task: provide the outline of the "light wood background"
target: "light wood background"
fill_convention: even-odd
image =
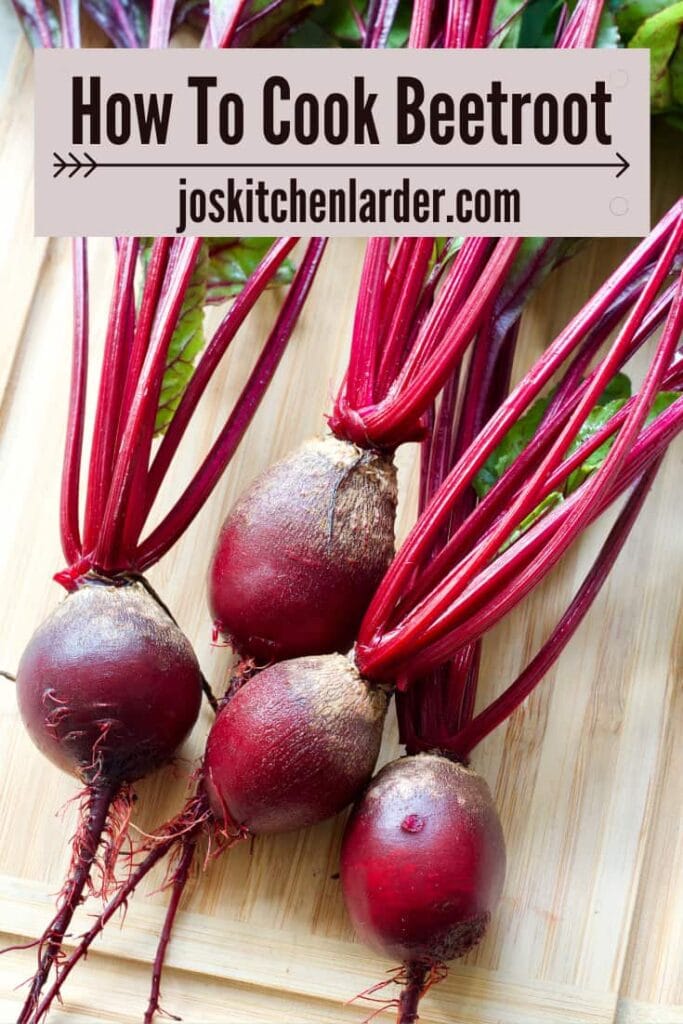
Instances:
[[[483,946],[423,1001],[424,1024],[683,1024],[683,696],[681,692],[683,541],[681,518],[683,445],[671,452],[635,532],[587,622],[532,699],[476,753],[476,764],[495,791],[507,838],[509,869],[502,903]],[[362,1022],[372,1008],[344,1004],[391,967],[354,941],[335,878],[341,819],[298,834],[240,846],[195,880],[177,923],[163,990],[164,1006],[193,1024],[317,1024]],[[2,198],[0,272],[0,667],[13,671],[30,632],[62,597],[50,575],[62,566],[57,534],[57,504],[70,340],[70,274],[67,244],[32,238],[31,74],[28,47],[19,43],[9,72],[0,119],[0,194]],[[305,314],[268,397],[229,472],[200,517],[152,579],[195,644],[207,675],[219,686],[225,678],[228,653],[212,647],[203,590],[210,543],[228,506],[252,476],[307,435],[320,430],[329,395],[344,366],[362,245],[347,241],[332,244]],[[43,761],[22,732],[11,683],[0,680],[0,933],[0,945],[40,934],[67,865],[67,843],[75,822],[73,806],[58,814],[74,792],[74,782]],[[164,900],[159,893],[137,897],[121,930],[114,924],[65,989],[65,1004],[51,1018],[64,1024],[139,1021]],[[486,639],[481,701],[498,692],[538,647],[579,581],[607,526],[603,520],[572,551],[539,592]],[[519,366],[527,364],[626,250],[623,243],[601,242],[552,279],[525,317]],[[172,479],[184,481],[230,407],[265,325],[271,321],[278,299],[270,295],[216,379]],[[181,764],[140,785],[136,826],[149,831],[179,807],[184,795],[189,763],[201,750],[211,716],[204,710]],[[659,132],[656,171],[658,209],[683,191],[681,137]],[[96,345],[101,341],[112,271],[111,242],[92,244],[92,324]],[[34,951],[0,956],[0,1021],[13,1021],[22,994],[12,990],[33,970]],[[412,515],[411,451],[401,455],[402,533]],[[389,728],[383,758],[396,749],[394,728]]]

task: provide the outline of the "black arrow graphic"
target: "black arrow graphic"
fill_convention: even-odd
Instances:
[[[85,171],[84,177],[86,178],[90,176],[96,168],[103,165],[97,163],[90,155],[86,153],[80,158],[71,152],[67,153],[70,159],[66,160],[57,153],[53,153],[54,161],[53,166],[54,172],[52,177],[57,178],[64,170],[69,170],[68,178],[72,178],[81,170]]]
[[[621,153],[616,152],[617,162],[414,162],[325,162],[301,163],[279,162],[254,163],[218,162],[99,162],[86,152],[79,158],[69,151],[67,161],[55,152],[53,166],[55,179],[65,170],[69,170],[68,178],[72,178],[82,170],[86,179],[98,168],[119,169],[261,169],[271,168],[290,169],[323,168],[346,169],[371,168],[390,169],[424,168],[447,169],[472,168],[502,168],[546,169],[563,168],[579,169],[588,168],[619,168],[615,177],[620,178],[631,165]]]
[[[628,169],[630,167],[630,163],[628,161],[623,155],[616,151],[616,155],[620,162],[621,166],[616,175],[617,178],[621,177]]]

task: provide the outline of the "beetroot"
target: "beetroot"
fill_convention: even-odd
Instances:
[[[340,654],[295,659],[278,663],[246,679],[241,673],[231,689],[210,731],[197,791],[178,815],[163,826],[143,849],[147,850],[73,952],[61,965],[59,974],[39,1004],[37,989],[33,999],[37,1020],[45,1014],[69,973],[113,914],[125,905],[141,881],[160,860],[175,851],[174,869],[168,880],[172,893],[166,918],[161,930],[145,1023],[151,1021],[159,1005],[161,969],[176,913],[200,837],[207,832],[219,850],[246,836],[287,831],[320,822],[344,809],[367,785],[377,760],[388,699],[386,691],[365,681],[351,662]]]
[[[105,894],[115,882],[116,859],[126,838],[133,800],[132,783],[170,760],[196,720],[203,688],[213,706],[217,705],[189,643],[143,575],[172,547],[201,509],[231,459],[277,367],[313,281],[326,241],[311,239],[271,331],[229,416],[196,472],[150,532],[145,533],[147,520],[193,414],[228,345],[296,242],[294,238],[276,241],[250,270],[241,289],[202,352],[181,394],[176,393],[175,344],[185,302],[202,303],[201,270],[206,254],[203,239],[155,239],[144,261],[144,284],[138,297],[136,285],[140,240],[127,237],[118,240],[113,294],[99,378],[85,499],[81,495],[86,416],[90,331],[87,245],[84,239],[74,240],[74,323],[71,385],[60,503],[60,533],[66,566],[54,577],[71,595],[31,638],[18,671],[17,694],[21,716],[36,746],[56,765],[84,782],[68,874],[59,896],[57,911],[37,941],[38,961],[17,1024],[34,1022],[43,987],[62,956],[62,941],[85,892]],[[178,404],[169,421],[166,407],[169,372]],[[154,443],[162,411],[164,439]]]
[[[85,500],[81,500],[89,353],[88,259],[85,239],[74,241],[74,330],[71,386],[60,504],[60,535],[67,566],[54,577],[71,595],[31,638],[18,672],[17,695],[21,715],[35,744],[57,766],[76,775],[84,784],[68,874],[59,897],[57,911],[37,941],[38,961],[17,1024],[33,1022],[43,987],[62,953],[62,942],[85,891],[105,894],[115,882],[116,858],[126,838],[133,797],[131,784],[171,759],[197,718],[202,688],[214,707],[216,702],[189,643],[143,576],[173,545],[201,509],[233,455],[275,371],[313,281],[325,246],[324,240],[311,239],[273,327],[232,410],[209,452],[176,501],[147,535],[146,522],[192,416],[228,345],[258,298],[271,281],[297,239],[276,241],[252,270],[203,352],[158,445],[153,443],[182,307],[201,263],[202,239],[155,239],[145,263],[144,284],[138,300],[135,281],[140,247],[138,238],[119,239],[113,295],[101,367]]]
[[[205,786],[215,820],[254,834],[281,832],[304,827],[331,817],[352,802],[371,777],[379,751],[387,701],[385,691],[368,685],[349,661],[339,654],[296,659],[278,663],[259,673],[237,692],[219,713],[208,738],[204,767]]]
[[[17,697],[21,716],[35,745],[55,764],[84,781],[78,828],[72,843],[72,862],[55,914],[40,940],[38,965],[17,1023],[27,1024],[35,1012],[42,987],[59,953],[65,932],[88,884],[94,890],[91,876],[101,847],[100,867],[104,892],[122,836],[117,835],[119,819],[125,824],[130,798],[127,785],[170,760],[198,717],[202,691],[201,673],[194,652],[180,629],[140,582],[85,580],[78,586],[35,632],[22,655],[17,677]]]
[[[267,470],[246,491],[229,514],[220,534],[209,574],[209,600],[216,627],[243,655],[266,661],[349,650],[365,610],[394,553],[394,522],[397,496],[395,467],[389,455],[363,450],[348,442],[329,437],[311,440]]]
[[[17,697],[22,718],[34,743],[54,764],[89,783],[123,783],[135,781],[169,761],[194,724],[201,704],[201,677],[197,659],[187,638],[140,583],[117,585],[87,583],[65,599],[32,636],[21,659],[17,680]]]
[[[501,892],[505,871],[505,846],[499,818],[485,780],[463,765],[432,753],[398,759],[381,770],[353,811],[344,836],[341,857],[341,878],[346,906],[359,937],[379,952],[405,964],[407,984],[402,997],[406,1007],[402,1020],[415,1020],[416,1005],[430,972],[451,959],[462,956],[481,940]]]

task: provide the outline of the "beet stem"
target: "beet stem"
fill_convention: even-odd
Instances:
[[[136,559],[139,569],[144,570],[158,561],[172,546],[194,519],[213,490],[240,442],[262,399],[284,352],[314,279],[326,245],[326,239],[312,239],[309,243],[294,280],[289,289],[274,326],[263,348],[255,366],[231,414],[203,463],[182,495],[167,515],[140,546]]]
[[[436,558],[422,569],[408,596],[394,609],[390,622],[397,622],[400,615],[415,607],[420,600],[431,592],[436,582],[443,577],[448,568],[482,536],[502,510],[506,508],[531,467],[536,466],[557,436],[591,381],[592,374],[571,394],[566,394],[562,409],[555,409],[554,403],[529,444],[467,518],[454,532]],[[601,444],[622,421],[626,414],[620,411],[615,418],[607,421],[607,429],[601,428],[595,446],[592,438],[582,443],[575,453],[560,464],[552,480],[552,486],[547,481],[542,493],[543,497],[556,487]],[[674,288],[669,288],[644,320],[626,356],[631,357],[643,344],[664,318],[672,301]],[[675,374],[670,370],[663,383],[664,387],[675,387]],[[617,305],[621,314],[624,310],[620,300]]]
[[[509,395],[456,465],[409,535],[384,578],[362,622],[358,636],[359,648],[374,647],[397,601],[403,597],[407,583],[431,546],[435,536],[447,520],[454,502],[470,483],[478,470],[521,414],[538,395],[567,357],[601,318],[621,291],[655,254],[659,255],[676,232],[676,222],[680,220],[683,203],[678,202],[662,219],[653,231],[612,275],[552,343],[531,371]]]
[[[127,12],[123,6],[123,0],[112,0],[111,6],[120,30],[126,48],[135,49],[139,48],[139,42]]]
[[[64,47],[73,49],[81,47],[80,19],[80,5],[72,0],[59,0],[59,15]]]
[[[201,41],[202,48],[215,48],[219,49],[228,48],[233,45],[235,34],[245,9],[248,5],[248,0],[236,0],[236,2],[227,5],[219,5],[209,4],[209,16],[204,34]]]
[[[162,294],[157,310],[152,338],[138,381],[137,386],[121,437],[121,441],[111,480],[108,500],[97,539],[95,563],[111,569],[112,556],[116,556],[117,544],[129,514],[129,498],[139,464],[147,466],[158,405],[158,398],[166,365],[167,352],[180,315],[183,300],[194,271],[202,239],[182,239],[179,243],[165,289]]]
[[[594,44],[605,0],[580,0],[562,33],[557,45],[557,49],[576,48],[591,48]]]
[[[197,837],[197,832],[191,832],[182,837],[182,852],[173,876],[172,891],[168,905],[154,960],[150,993],[148,1005],[144,1017],[144,1024],[150,1024],[159,1008],[161,980],[164,962],[181,899],[186,885],[196,849]]]
[[[34,22],[40,42],[40,45],[45,48],[52,48],[52,44],[51,28],[46,7],[43,0],[35,0],[33,7]],[[22,4],[16,0],[12,0],[21,24],[23,25],[25,11]]]
[[[538,523],[482,573],[474,588],[470,588],[457,603],[460,607],[459,624],[441,640],[411,662],[410,671],[418,677],[452,656],[453,651],[479,637],[494,625],[531,590],[556,562],[560,554],[553,550],[550,561],[534,561],[536,554],[551,550],[552,541],[566,537],[566,523],[583,495],[580,488]],[[582,527],[587,527],[660,456],[683,427],[683,397],[675,402],[642,432],[617,478],[605,493],[590,506]],[[562,549],[571,543],[570,537]]]
[[[148,262],[136,326],[127,379],[124,403],[124,415],[128,413],[132,404],[135,389],[149,345],[154,322],[155,313],[163,290],[165,275],[168,266],[172,240],[166,237],[154,239]]]
[[[89,300],[87,253],[87,239],[79,238],[73,241],[72,252],[73,274],[73,329],[72,362],[68,417],[62,475],[60,501],[60,532],[63,553],[69,564],[77,561],[82,553],[81,535],[79,523],[80,481],[82,457],[87,383],[89,336]]]
[[[583,377],[595,356],[617,326],[622,317],[636,299],[651,271],[650,266],[631,283],[615,301],[602,319],[590,333],[560,380],[543,419],[552,419],[555,413],[563,410],[568,399],[583,384]],[[669,288],[660,298],[646,316],[626,356],[624,363],[632,356],[638,344],[643,342],[665,315],[672,296],[672,292]]]
[[[434,4],[432,0],[417,0],[413,8],[408,45],[409,48],[429,48],[430,36],[431,22]]]
[[[244,287],[235,298],[201,357],[160,444],[149,471],[145,511],[145,518],[149,513],[174,455],[185,433],[188,424],[215,370],[244,321],[256,302],[271,282],[280,267],[297,242],[298,237],[279,239],[274,243],[249,277]],[[140,522],[140,531],[144,524]]]
[[[86,551],[90,551],[96,544],[105,513],[116,453],[115,449],[124,392],[124,379],[127,357],[127,337],[134,298],[134,277],[138,248],[137,239],[127,238],[121,242],[117,259],[116,276],[111,300],[107,334],[101,369],[99,391],[92,437],[84,529],[84,542]]]
[[[534,564],[533,570],[535,581],[544,575],[592,518],[595,506],[599,505],[603,495],[610,492],[612,483],[622,483],[618,478],[620,468],[625,468],[634,443],[637,439],[651,405],[664,377],[683,327],[683,273],[679,280],[677,291],[666,325],[640,390],[633,400],[617,437],[604,463],[591,479],[578,491],[579,497],[568,513],[562,531],[554,535],[545,547],[538,563]],[[661,259],[658,271],[665,265],[667,254],[683,236],[683,216],[678,228]],[[636,321],[640,307],[645,301],[648,290],[656,285],[658,274],[656,272],[626,326],[625,331]]]
[[[437,304],[422,315],[422,302],[416,308],[416,275],[430,255],[424,244],[415,247],[405,278],[405,288],[399,305],[390,311],[391,318],[387,332],[371,332],[367,326],[372,318],[372,309],[385,309],[386,300],[393,290],[393,280],[384,280],[385,259],[375,240],[368,246],[354,328],[354,338],[347,376],[339,393],[330,422],[333,431],[364,446],[395,447],[420,433],[421,422],[444,383],[453,373],[474,334],[483,304],[470,298],[474,284],[478,280],[477,293],[488,294],[499,284],[509,250],[518,246],[518,240],[504,240],[491,254],[492,240],[475,238],[465,241],[452,263]],[[380,285],[384,293],[384,303],[376,303],[374,297]],[[400,369],[395,373],[406,336],[408,341]],[[412,332],[407,300],[412,295]],[[375,366],[379,349],[382,353],[379,367]],[[429,280],[425,291],[431,295]]]
[[[397,1024],[415,1024],[419,1019],[418,1010],[419,1002],[424,992],[428,971],[424,965],[416,964],[409,964],[406,969],[406,982],[401,993],[398,1010]]]
[[[398,8],[398,0],[371,0],[366,20],[365,37],[363,42],[364,48],[380,48],[385,46]]]
[[[507,689],[453,738],[452,748],[461,760],[466,758],[479,743],[512,714],[521,702],[525,700],[557,660],[585,617],[604,584],[636,521],[662,461],[660,456],[641,478],[627,501],[594,563],[576,594],[546,641],[533,659]]]
[[[394,388],[385,400],[369,411],[365,417],[369,433],[388,445],[397,443],[403,435],[436,397],[474,336],[492,297],[503,282],[518,251],[521,241],[512,237],[500,241],[479,274],[477,288],[472,290],[464,286],[457,303],[458,314],[445,333],[436,337],[437,348],[418,342],[401,372]],[[463,259],[468,250],[463,246],[458,258]],[[484,250],[484,245],[471,248],[476,253]],[[476,239],[470,241],[482,243],[489,240]],[[440,303],[433,309],[441,309]]]
[[[125,424],[129,416],[138,382],[149,347],[156,310],[162,294],[171,251],[171,238],[161,238],[154,241],[149,258],[137,322],[135,328],[127,375],[121,419],[121,429]],[[122,542],[125,549],[133,548],[142,526],[138,509],[143,502],[147,486],[147,467],[140,462],[131,489],[129,512],[124,525]],[[118,440],[119,446],[122,439],[120,430]]]
[[[374,401],[376,361],[379,334],[381,327],[382,301],[390,244],[390,238],[371,238],[368,243],[362,273],[355,315],[352,340],[345,389],[352,407],[357,408],[369,405]]]
[[[448,6],[443,41],[444,49],[469,47],[470,31],[473,14],[473,0],[448,0]]]
[[[438,302],[433,305],[414,343],[409,356],[401,369],[396,387],[403,388],[422,370],[428,365],[430,359],[439,348],[453,323],[453,318],[467,298],[475,281],[479,278],[492,254],[492,243],[490,239],[480,238],[467,238],[452,258],[451,265],[446,274]]]
[[[620,356],[628,347],[641,321],[667,274],[683,235],[682,217],[631,315],[560,435],[509,507],[486,535],[428,598],[404,618],[399,628],[400,639],[386,646],[395,648],[394,657],[424,649],[433,639],[437,640],[450,630],[450,603],[471,583],[527,514],[531,512],[541,498],[545,481],[554,473],[598,397],[620,364]],[[603,465],[582,490],[581,509],[586,508],[601,486],[607,486],[621,464],[642,425],[671,358],[677,341],[683,288],[679,288],[679,293],[674,303],[664,332],[644,384],[629,410],[618,436]],[[579,530],[580,512],[576,511],[572,526],[574,536]]]
[[[437,651],[442,661],[450,656],[449,651],[477,637],[490,628],[531,590],[560,556],[554,553],[552,562],[540,565],[533,562],[535,555],[548,548],[553,538],[562,538],[566,522],[581,496],[580,489],[546,517],[539,522],[484,573],[476,587],[480,601],[474,603],[474,611],[467,605],[472,603],[472,591],[468,591],[462,602],[463,620],[432,652],[425,655],[425,664],[415,663],[415,671],[425,671]],[[607,507],[637,479],[666,448],[683,427],[683,399],[679,399],[642,433],[617,479],[590,509],[583,524],[584,528],[597,519]],[[482,605],[480,597],[488,592],[494,592],[488,603]],[[470,617],[463,617],[466,610]]]
[[[451,377],[442,397],[437,424],[423,450],[421,462],[424,484],[420,495],[419,510],[420,514],[458,458],[509,392],[511,371],[517,340],[519,320],[507,319],[507,325],[489,320],[475,343],[459,416],[456,417],[458,376]],[[472,718],[478,682],[481,652],[481,640],[460,648],[447,665],[441,666],[428,676],[415,682],[406,692],[399,688],[396,698],[400,734],[409,754],[436,749],[449,750],[452,737]],[[470,518],[475,496],[465,504],[462,500],[453,510],[443,536],[435,546],[431,564],[456,527]],[[539,264],[529,274],[530,280],[543,267]]]
[[[470,44],[472,48],[485,48],[488,44],[492,17],[495,6],[495,0],[482,0],[479,7],[475,28],[472,40]]]
[[[39,948],[39,964],[32,980],[30,989],[16,1024],[28,1024],[37,1007],[40,994],[45,984],[51,968],[59,956],[66,931],[78,906],[82,901],[84,889],[88,883],[102,835],[106,825],[110,806],[119,787],[115,785],[94,785],[89,788],[86,811],[82,815],[74,845],[74,858],[69,877],[60,898],[61,906],[43,934]]]
[[[383,399],[396,376],[411,328],[420,311],[420,293],[426,291],[423,287],[433,247],[433,239],[400,239],[398,245],[402,247],[401,260],[396,267],[392,267],[385,296],[385,307],[388,324],[386,334],[383,339],[376,384],[377,398]]]
[[[168,49],[174,5],[173,0],[152,0],[149,36],[149,49]]]

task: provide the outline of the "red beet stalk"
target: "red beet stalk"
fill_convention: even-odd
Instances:
[[[681,215],[679,203],[614,274],[548,348],[534,367],[503,403],[456,465],[403,545],[399,557],[395,559],[365,616],[359,636],[358,648],[364,667],[369,670],[380,645],[378,637],[393,614],[394,606],[410,594],[409,584],[431,548],[435,537],[447,521],[453,506],[467,489],[476,473],[519,416],[538,395],[569,355],[574,352],[624,288],[655,255],[658,259],[657,268],[643,290],[637,307],[621,333],[600,373],[596,373],[562,433],[542,462],[543,473],[538,470],[532,478],[532,488],[524,490],[516,502],[513,516],[509,510],[479,548],[463,560],[463,566],[450,578],[444,568],[444,589],[430,602],[445,600],[449,587],[462,586],[507,537],[516,524],[514,520],[520,510],[531,511],[546,475],[554,470],[600,392],[602,382],[609,379],[629,348],[661,283],[671,267],[680,245]],[[395,630],[381,640],[384,659],[396,640]],[[406,631],[399,638],[401,649],[407,650]],[[644,417],[641,406],[631,424]],[[657,372],[661,378],[666,370],[658,362]],[[672,342],[673,328],[667,343]]]
[[[604,584],[638,517],[661,463],[661,456],[654,460],[635,486],[582,584],[545,643],[523,671],[496,700],[464,726],[452,739],[448,747],[459,760],[466,760],[472,750],[499,725],[510,717],[513,712],[531,693],[558,658],[581,624]]]

